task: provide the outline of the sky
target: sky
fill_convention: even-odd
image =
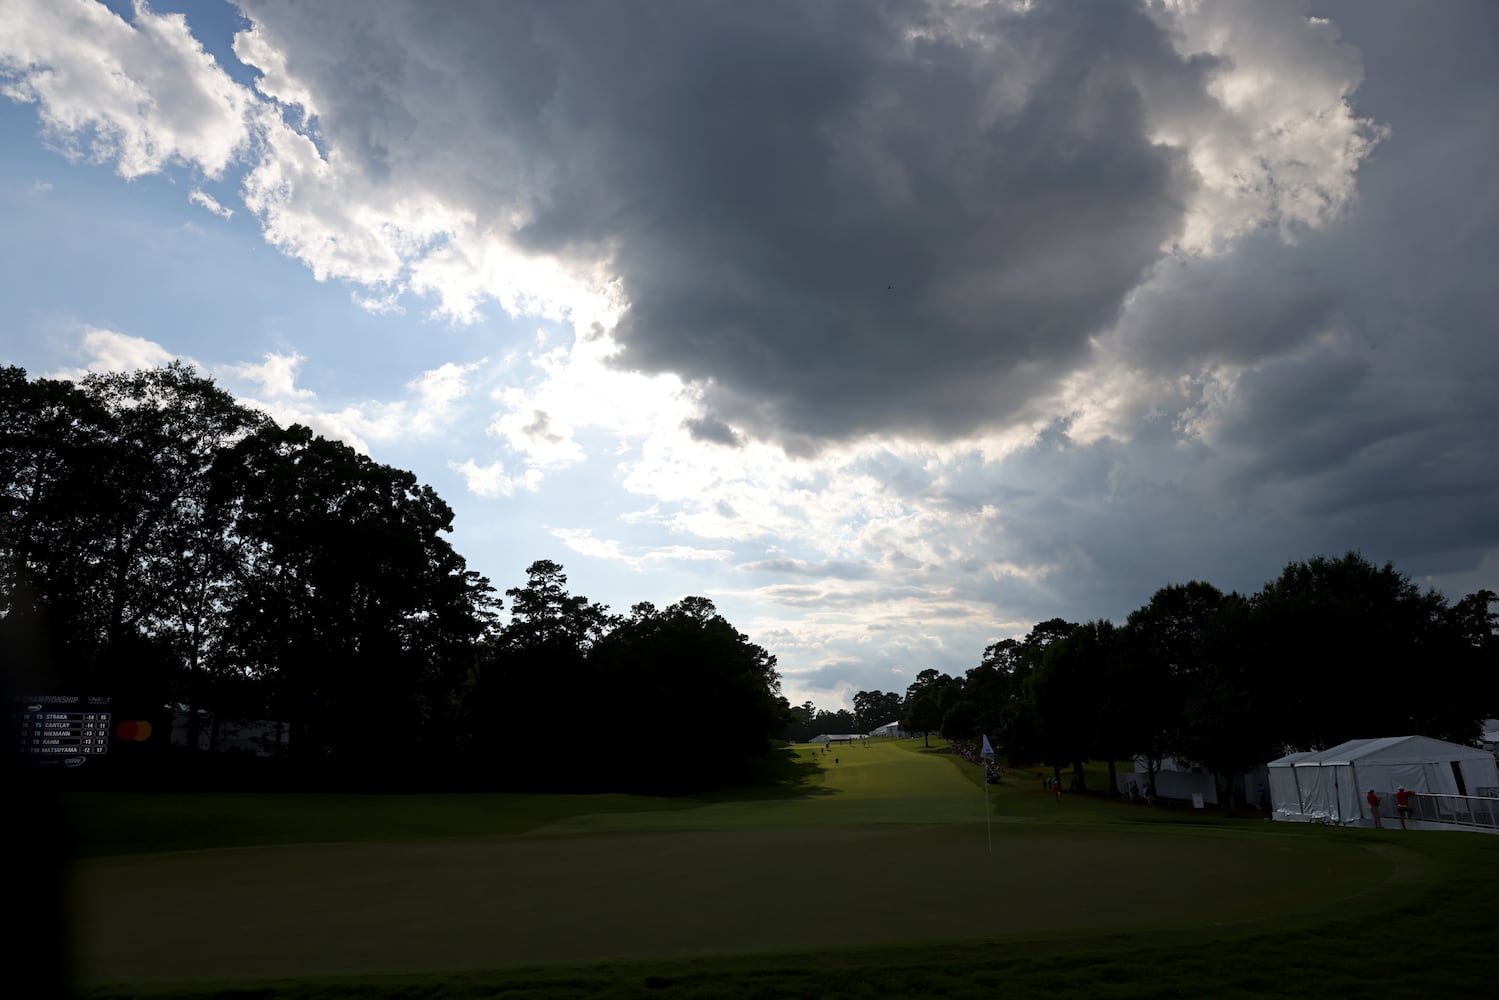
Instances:
[[[546,0],[186,0],[178,3],[0,0],[0,362],[53,378],[188,360],[247,403],[416,473],[455,508],[454,547],[503,591],[537,558],[563,563],[572,590],[616,609],[701,595],[779,660],[786,696],[834,709],[863,689],[902,691],[923,668],[959,673],[979,663],[985,646],[1049,618],[1121,620],[1163,586],[1196,579],[1251,593],[1291,561],[1357,550],[1453,597],[1499,585],[1499,127],[1499,4],[1194,0],[914,0],[550,2]]]

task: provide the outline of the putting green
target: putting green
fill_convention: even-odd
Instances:
[[[257,978],[332,973],[449,969],[635,956],[671,956],[1091,933],[1113,929],[1281,919],[1337,907],[1384,892],[1391,879],[1416,878],[1419,860],[1399,847],[1271,829],[1084,821],[1056,813],[1022,817],[1016,805],[1037,806],[1038,793],[1012,788],[997,796],[991,855],[978,788],[948,761],[890,746],[850,749],[824,767],[820,793],[794,799],[718,803],[692,809],[578,815],[544,824],[525,835],[451,841],[308,843],[101,857],[78,862],[73,871],[77,969],[83,982]],[[1097,802],[1094,814],[1118,815]]]

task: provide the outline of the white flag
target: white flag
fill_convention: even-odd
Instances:
[[[984,735],[982,745],[981,758],[985,760],[993,760],[995,757],[995,752],[986,734]]]

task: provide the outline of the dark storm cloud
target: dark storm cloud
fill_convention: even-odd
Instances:
[[[1250,236],[1221,256],[1164,263],[1134,295],[1113,340],[1119,366],[1167,381],[1205,371],[1178,399],[1154,394],[1126,438],[1079,445],[1053,433],[994,468],[949,481],[947,498],[959,505],[1008,488],[998,549],[1019,564],[1056,567],[1036,584],[999,579],[980,585],[994,603],[1040,616],[1121,617],[1165,583],[1200,578],[1252,592],[1292,560],[1353,549],[1453,591],[1493,585],[1492,560],[1499,547],[1499,296],[1491,263],[1499,256],[1499,194],[1491,175],[1499,150],[1493,110],[1499,106],[1499,4],[1444,4],[1439,15],[1412,18],[1391,5],[1317,4],[1361,54],[1365,79],[1353,97],[1354,111],[1388,127],[1388,135],[1358,172],[1358,199],[1343,218],[1288,245],[1271,233]]]
[[[1171,155],[1146,141],[1140,100],[1128,74],[1181,71],[1153,25],[1120,3],[1021,16],[998,14],[978,28],[1031,55],[1021,71],[1032,79],[1013,107],[996,107],[991,95],[1013,58],[949,39],[908,42],[895,19],[873,22],[829,5],[798,5],[820,16],[794,27],[719,17],[697,21],[690,85],[673,88],[655,123],[620,132],[641,154],[621,189],[659,192],[621,215],[626,253],[617,262],[633,305],[620,327],[624,363],[714,382],[709,399],[728,420],[759,430],[833,437],[878,430],[942,437],[1010,416],[1105,323],[1178,224],[1183,173]],[[589,228],[564,213],[538,218],[536,232],[544,245]]]
[[[1232,253],[1210,258],[1176,258],[1161,262],[1132,308],[1123,316],[1117,333],[1130,353],[1131,362],[1152,371],[1179,372],[1205,362],[1247,363],[1293,346],[1337,316],[1342,298],[1328,280],[1328,261],[1320,254],[1287,247],[1275,233],[1266,231],[1244,237]]]
[[[288,54],[288,71],[310,81],[331,142],[360,156],[374,177],[417,175],[488,213],[483,220],[537,253],[609,257],[632,305],[618,328],[621,366],[695,379],[715,416],[697,434],[728,424],[808,450],[821,440],[880,431],[941,438],[1009,419],[1078,357],[1178,229],[1191,177],[1178,154],[1149,140],[1140,88],[1200,92],[1207,65],[1178,58],[1159,26],[1132,4],[1113,2],[976,7],[901,2],[361,4],[352,19],[327,6],[256,0],[244,7]]]
[[[903,536],[859,556],[872,568],[904,561],[1003,609],[1002,617],[1121,617],[1165,583],[1197,578],[1252,591],[1292,559],[1356,548],[1414,574],[1469,574],[1499,542],[1499,297],[1491,271],[1499,255],[1498,130],[1499,5],[1485,0],[1420,9],[1350,0],[1310,5],[1336,26],[1314,26],[1292,2],[1202,4],[1238,58],[1182,60],[1154,21],[1128,2],[1034,3],[1029,11],[916,3],[360,4],[352,18],[336,6],[257,0],[246,5],[313,91],[332,145],[357,155],[373,173],[449,194],[496,230],[534,250],[611,263],[633,305],[618,330],[623,365],[695,379],[706,414],[687,428],[700,441],[769,436],[800,452],[870,431],[949,440],[977,428],[1055,418],[1034,443],[1006,457],[872,453],[850,468],[953,537],[924,548]],[[1176,151],[1152,142],[1148,111],[1168,109],[1180,149],[1206,134],[1208,152],[1244,153],[1250,165],[1284,133],[1303,137],[1261,177],[1195,175]],[[1097,375],[1125,414],[1104,438],[1088,438],[1056,396],[1059,378]],[[1226,205],[1232,237],[1161,256],[1201,205]],[[1380,140],[1352,153],[1329,123],[1341,98]],[[1232,65],[1248,66],[1242,113],[1205,96]],[[843,597],[816,586],[777,589],[772,598],[813,608]],[[1313,90],[1295,72],[1319,65],[1332,105],[1281,99]],[[1312,223],[1281,218],[1282,196],[1327,207]],[[1290,39],[1300,62],[1254,64]],[[814,559],[808,579],[849,577]]]
[[[739,435],[730,427],[721,421],[706,417],[689,419],[683,424],[689,433],[695,440],[735,447],[741,447],[743,443]]]
[[[1499,156],[1499,131],[1492,126],[1499,99],[1499,6],[1481,3],[1445,5],[1431,17],[1404,18],[1385,5],[1339,4],[1328,9],[1363,55],[1367,78],[1355,97],[1355,110],[1390,125],[1391,136],[1361,172],[1358,209],[1344,223],[1282,252],[1288,270],[1305,268],[1303,281],[1264,285],[1264,297],[1293,302],[1315,296],[1331,305],[1321,322],[1306,322],[1300,349],[1266,363],[1244,383],[1227,444],[1238,452],[1237,477],[1283,484],[1297,510],[1324,534],[1407,563],[1411,572],[1434,572],[1460,549],[1470,564],[1499,542],[1499,321],[1499,288],[1491,278],[1499,246],[1499,200],[1491,166]]]
[[[794,678],[800,688],[812,690],[831,691],[846,686],[858,687],[868,674],[868,665],[864,660],[842,659],[824,664],[814,669],[798,671]],[[821,705],[822,709],[828,705]]]

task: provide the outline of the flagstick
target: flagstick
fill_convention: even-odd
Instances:
[[[986,802],[986,830],[988,845],[988,853],[992,856],[992,806],[988,790],[988,768],[991,762],[998,758],[989,742],[987,735],[983,733],[980,757],[982,774],[981,779],[981,786]]]
[[[987,789],[987,764],[983,778],[983,786],[986,802],[986,829],[988,840],[988,853],[992,856],[992,809]]]

